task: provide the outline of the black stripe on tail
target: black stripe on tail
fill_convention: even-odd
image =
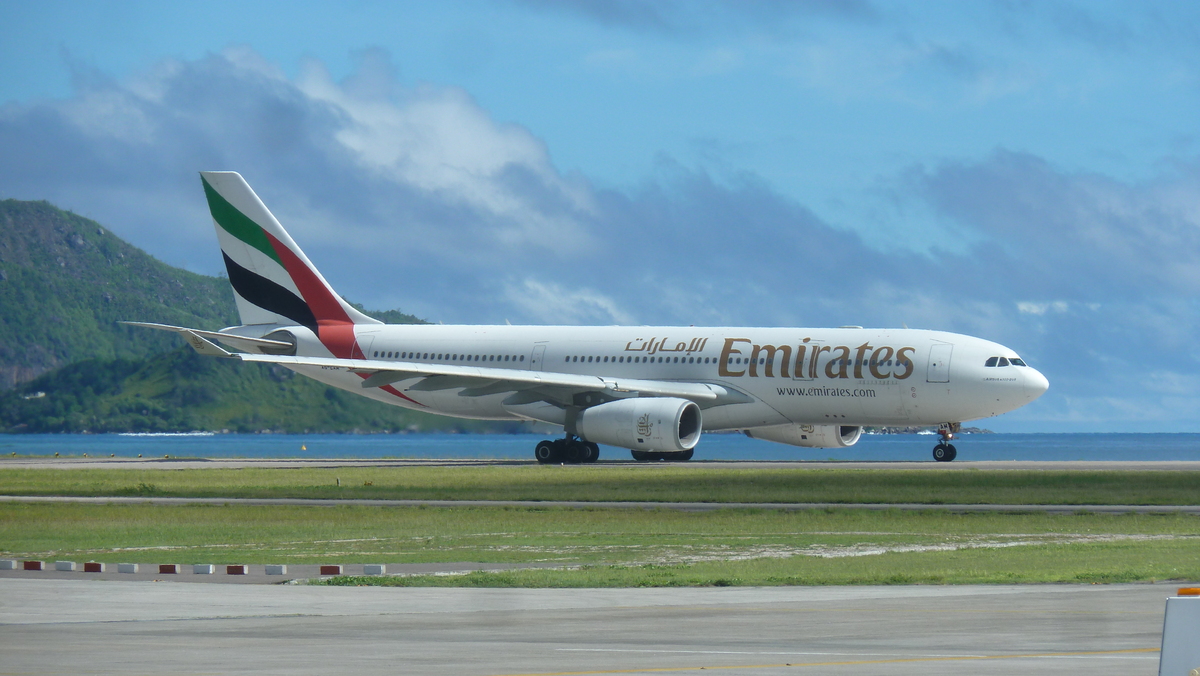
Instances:
[[[229,256],[222,252],[231,285],[237,294],[247,301],[263,309],[290,319],[300,325],[307,327],[315,333],[318,329],[317,321],[312,311],[304,300],[288,289],[237,264]]]

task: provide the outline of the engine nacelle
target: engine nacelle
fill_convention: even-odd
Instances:
[[[630,398],[613,401],[582,410],[576,415],[575,426],[577,434],[588,441],[637,450],[664,452],[686,451],[695,447],[701,435],[702,429],[701,411],[694,402],[677,398]]]
[[[815,448],[840,448],[852,446],[859,440],[862,430],[861,426],[790,424],[759,427],[744,430],[746,436],[795,446]]]

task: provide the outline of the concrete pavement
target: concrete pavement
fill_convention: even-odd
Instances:
[[[150,674],[460,674],[464,676],[669,673],[701,670],[747,674],[1089,674],[1156,674],[1165,598],[1179,585],[908,586],[882,587],[522,590],[213,585],[62,580],[0,579],[0,673]]]

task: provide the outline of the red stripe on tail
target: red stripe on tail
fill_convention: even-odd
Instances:
[[[318,338],[335,357],[346,359],[367,359],[356,340],[355,326],[338,299],[315,273],[295,253],[267,231],[263,231],[288,273],[316,318],[318,327]],[[400,392],[389,384],[380,389],[419,406],[425,406]],[[366,375],[359,374],[365,379]]]

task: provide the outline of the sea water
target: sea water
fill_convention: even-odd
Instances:
[[[547,436],[523,434],[505,435],[471,434],[318,434],[314,435],[193,433],[189,434],[60,434],[0,435],[0,456],[54,456],[132,457],[211,458],[297,458],[320,459],[353,458],[380,459],[391,458],[532,459],[534,445]],[[955,440],[959,460],[1200,460],[1200,434],[1011,434],[998,433],[961,435]],[[854,447],[835,449],[799,448],[748,438],[740,434],[705,434],[696,449],[694,460],[750,460],[929,461],[937,436],[924,434],[864,435]],[[628,450],[601,445],[601,459],[631,459]]]

